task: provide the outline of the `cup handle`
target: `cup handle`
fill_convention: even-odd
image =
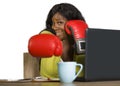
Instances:
[[[83,65],[81,64],[76,64],[76,66],[80,66],[80,68],[76,75],[75,75],[74,79],[80,74],[83,68]]]

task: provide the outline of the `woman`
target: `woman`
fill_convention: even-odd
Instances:
[[[74,46],[73,48],[74,41],[72,36],[67,35],[67,34],[64,29],[65,23],[70,20],[74,20],[78,19],[84,21],[85,23],[85,20],[81,13],[76,7],[71,4],[67,3],[61,3],[59,4],[55,4],[57,5],[53,6],[48,15],[46,22],[46,29],[45,29],[40,32],[40,34],[44,34],[46,33],[50,34],[54,34],[59,37],[62,42],[63,46],[63,53],[61,57],[63,61],[76,61],[81,63],[84,64],[84,55],[74,55]],[[52,56],[51,58],[41,58],[40,71],[40,75],[45,77],[52,78],[58,78],[57,64],[60,60],[60,58],[56,58],[56,56]],[[83,74],[81,73],[80,77],[83,77]]]

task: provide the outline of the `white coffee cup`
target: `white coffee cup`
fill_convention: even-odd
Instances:
[[[65,83],[69,83],[73,82],[76,78],[81,72],[83,68],[83,65],[82,64],[78,64],[75,62],[59,62],[58,65],[58,71],[59,77],[61,82]],[[80,68],[78,72],[76,74],[76,67],[79,66]]]

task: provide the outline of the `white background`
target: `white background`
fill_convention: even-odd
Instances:
[[[81,11],[85,18],[89,26],[89,27],[93,27],[109,29],[120,29],[120,12],[119,7],[120,9],[119,0],[0,0],[0,79],[14,79],[23,78],[23,52],[27,52],[28,51],[27,48],[28,40],[30,37],[31,36],[38,33],[43,29],[45,28],[45,23],[47,15],[50,9],[54,4],[62,2],[68,2],[73,4],[74,5]]]

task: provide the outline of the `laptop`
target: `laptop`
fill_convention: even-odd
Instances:
[[[86,49],[85,66],[85,76],[83,80],[88,81],[96,81],[100,80],[98,81],[105,80],[120,80],[120,30],[103,29],[93,28],[89,28],[86,32]]]

